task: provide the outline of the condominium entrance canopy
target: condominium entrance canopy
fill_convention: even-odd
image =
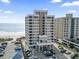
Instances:
[[[53,43],[37,43],[38,46],[44,46],[49,45],[53,45]]]

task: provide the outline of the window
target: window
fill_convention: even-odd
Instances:
[[[33,48],[36,48],[34,45]]]
[[[50,34],[53,35],[53,33]]]
[[[43,17],[41,18],[45,19],[45,17]],[[42,20],[44,21],[46,20]]]
[[[43,35],[45,34],[43,30],[42,36]]]
[[[29,24],[32,24],[32,22],[29,22]]]
[[[34,16],[34,18],[39,18],[36,16]]]
[[[40,43],[42,43],[42,40],[40,40]]]
[[[32,39],[32,37],[29,37],[29,39]]]
[[[32,31],[29,31],[29,33],[32,33]]]
[[[32,21],[32,19],[29,19],[29,21]]]
[[[29,30],[32,30],[32,28],[29,28]]]
[[[43,28],[45,26],[43,23]]]
[[[29,27],[32,27],[32,25],[29,25]]]
[[[34,40],[29,40],[31,42]]]
[[[51,27],[54,27],[52,24]]]
[[[54,30],[50,31],[53,32],[53,31]]]
[[[53,17],[48,16],[47,18],[51,19]]]
[[[29,16],[29,18],[32,18],[32,16]]]
[[[51,18],[53,19],[54,17]],[[52,20],[52,21],[53,21],[53,20]]]
[[[31,45],[34,43],[29,43]]]
[[[32,36],[32,34],[29,34],[29,36]]]

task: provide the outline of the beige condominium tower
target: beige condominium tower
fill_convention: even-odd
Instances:
[[[54,27],[54,34],[57,39],[67,39],[72,40],[76,39],[74,40],[79,39],[79,17],[73,17],[73,14],[66,14],[66,17],[63,17],[55,18],[54,24],[55,22]]]

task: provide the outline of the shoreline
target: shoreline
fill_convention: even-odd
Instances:
[[[8,32],[0,31],[0,38],[18,38],[24,36],[25,36],[25,32]]]

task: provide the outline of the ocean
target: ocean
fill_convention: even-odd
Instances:
[[[24,32],[25,31],[25,27],[24,23],[0,23],[0,31],[3,32]]]

